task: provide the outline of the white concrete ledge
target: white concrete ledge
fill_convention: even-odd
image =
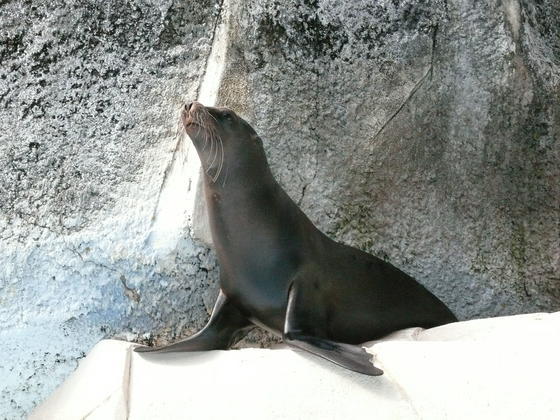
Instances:
[[[380,377],[370,377],[350,372],[308,354],[287,349],[251,349],[156,355],[135,354],[130,343],[108,340],[100,342],[65,383],[31,414],[31,420],[118,419],[349,419],[365,418],[386,419],[560,419],[559,381],[560,313],[549,314],[535,314],[461,322],[428,330],[414,329],[405,330],[368,346],[385,374]]]

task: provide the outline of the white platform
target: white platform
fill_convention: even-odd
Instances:
[[[385,373],[382,377],[370,377],[353,373],[305,353],[285,348],[271,350],[257,349],[154,355],[142,355],[132,352],[133,344],[110,340],[101,341],[60,388],[31,414],[31,420],[118,419],[322,419],[493,419],[560,419],[560,313],[536,314],[461,322],[428,330],[412,329],[402,331],[367,347]]]

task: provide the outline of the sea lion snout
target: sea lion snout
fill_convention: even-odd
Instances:
[[[193,119],[197,119],[195,117],[196,112],[203,106],[199,103],[195,101],[193,101],[185,104],[183,108],[182,115],[183,125],[184,123],[185,128],[193,123]]]
[[[195,112],[200,108],[204,108],[204,106],[200,103],[196,101],[191,101],[193,102],[189,102],[184,105],[184,111],[188,113]]]

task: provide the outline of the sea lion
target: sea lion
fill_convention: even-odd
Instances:
[[[408,327],[432,327],[456,321],[456,317],[441,301],[415,280],[389,263],[357,249],[334,241],[318,230],[275,180],[270,170],[261,139],[249,124],[229,109],[208,107],[193,101],[182,110],[182,122],[199,155],[204,171],[204,185],[213,240],[220,268],[220,292],[209,322],[201,331],[186,339],[161,348],[137,347],[136,352],[173,352],[227,349],[246,334],[251,327],[258,325],[282,337],[285,344],[305,350],[351,370],[369,375],[381,375],[383,371],[374,366],[371,357],[360,344]]]

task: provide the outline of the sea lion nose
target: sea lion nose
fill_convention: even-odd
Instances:
[[[196,112],[197,110],[197,108],[205,108],[200,103],[196,101],[193,101],[186,104],[185,104],[184,108],[185,112]]]

